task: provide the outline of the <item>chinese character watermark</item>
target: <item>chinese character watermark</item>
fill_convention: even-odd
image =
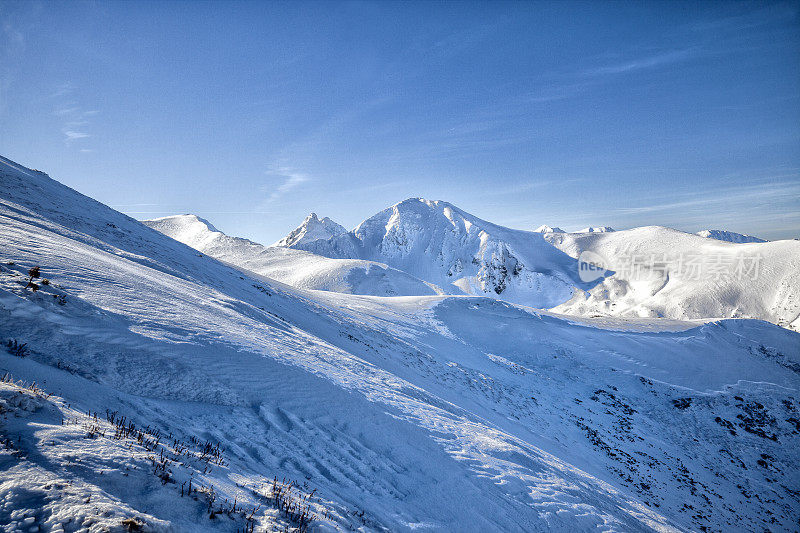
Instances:
[[[756,280],[759,276],[762,258],[761,254],[706,254],[689,252],[648,254],[625,249],[610,260],[595,252],[583,251],[578,258],[578,272],[581,280],[588,283],[612,274],[619,279],[634,281],[662,278],[664,279],[675,278],[683,280],[716,282],[727,280]]]

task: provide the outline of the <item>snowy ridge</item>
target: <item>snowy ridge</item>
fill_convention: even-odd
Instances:
[[[258,274],[299,288],[378,296],[429,295],[441,292],[435,287],[406,273],[372,261],[327,258],[306,251],[280,247],[266,247],[246,239],[228,236],[214,228],[206,221],[194,215],[181,215],[142,221],[148,226],[203,253]],[[298,242],[304,242],[306,237],[298,237]]]
[[[553,227],[546,225],[542,225],[540,226],[534,230],[534,232],[539,233],[563,233],[566,232],[562,229],[558,227]]]
[[[5,408],[0,435],[17,444],[0,450],[0,522],[18,527],[73,530],[82,527],[120,529],[129,517],[151,531],[232,531],[244,527],[247,513],[215,512],[234,501],[251,512],[259,529],[281,529],[289,518],[278,512],[268,491],[273,476],[297,480],[316,513],[313,530],[418,531],[644,531],[794,529],[800,518],[799,334],[761,321],[739,320],[701,324],[639,319],[622,328],[619,319],[573,319],[482,297],[423,296],[388,298],[300,290],[230,267],[32,171],[0,165],[0,340],[26,343],[27,358],[0,347],[0,375],[7,371],[56,395],[45,399],[4,382],[0,389]],[[200,466],[187,456],[175,457],[172,438],[151,449],[119,442],[103,416],[107,409],[132,417],[137,425],[191,443],[193,438],[221,444],[224,461]],[[206,499],[181,493],[185,478],[214,489],[213,519]],[[49,282],[35,292],[26,287],[28,269],[37,264]],[[161,446],[166,446],[173,483],[161,479]],[[452,223],[476,223],[451,211]],[[98,432],[88,411],[99,413]],[[379,235],[366,226],[360,236]],[[78,423],[60,424],[65,415]]]
[[[762,243],[768,241],[752,236],[733,232],[724,230],[710,230],[708,229],[697,232],[696,234],[702,237],[715,239],[735,243]]]
[[[590,227],[572,234],[545,225],[533,232],[514,230],[483,221],[445,202],[412,198],[368,218],[351,232],[294,246],[327,257],[362,258],[386,264],[442,289],[445,293],[488,296],[514,303],[579,315],[658,317],[679,319],[754,318],[766,320],[795,330],[800,328],[800,241],[752,242],[746,247],[658,226],[616,231],[609,227]],[[610,264],[604,278],[585,283],[576,275],[581,252],[596,252]],[[696,263],[694,270],[688,270],[689,261]]]
[[[579,257],[583,251],[594,252],[605,259],[610,273],[588,291],[577,291],[571,300],[556,307],[556,311],[572,314],[651,317],[663,317],[676,319],[717,318],[759,318],[796,330],[800,327],[800,242],[789,240],[742,245],[706,238],[664,227],[652,226],[598,234],[564,234],[549,239],[552,244],[573,257]]]
[[[439,287],[447,293],[488,296],[535,307],[550,307],[568,299],[572,294],[574,286],[584,286],[577,276],[577,261],[548,244],[540,234],[501,227],[475,217],[446,202],[411,198],[395,205],[367,219],[352,231],[332,238],[293,246],[327,257],[361,258],[386,264]]]
[[[601,226],[599,227],[587,227],[575,233],[604,233],[616,231],[614,229],[608,226]]]

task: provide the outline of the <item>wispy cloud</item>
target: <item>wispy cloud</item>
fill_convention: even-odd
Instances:
[[[91,136],[87,133],[73,130],[66,127],[62,128],[62,132],[65,136],[65,142],[69,143],[76,140],[90,137]]]
[[[688,27],[692,32],[705,33],[712,31],[728,31],[734,33],[739,33],[753,28],[757,28],[778,23],[784,23],[794,21],[798,14],[798,8],[796,3],[791,2],[783,4],[771,3],[765,3],[763,8],[745,14],[692,22]]]
[[[272,177],[280,179],[280,183],[276,186],[265,185],[262,189],[271,191],[264,203],[271,203],[279,199],[302,184],[311,180],[310,176],[291,167],[286,165],[279,165],[267,171],[266,174]]]
[[[670,212],[692,208],[705,208],[716,205],[723,205],[728,206],[736,202],[745,202],[749,204],[761,200],[796,198],[800,198],[800,182],[792,181],[781,181],[776,183],[761,183],[740,187],[735,187],[727,189],[705,191],[699,198],[697,193],[693,193],[691,198],[673,201],[633,207],[618,208],[617,212],[624,214],[643,214],[665,212]]]
[[[703,51],[698,47],[687,47],[689,48],[668,51],[613,64],[596,67],[585,70],[583,74],[589,76],[597,76],[623,74],[641,70],[654,68],[686,61],[702,55]]]
[[[55,90],[51,95],[51,98],[57,101],[53,114],[62,121],[61,131],[64,136],[64,140],[65,144],[69,145],[92,136],[87,130],[89,123],[89,119],[97,114],[99,110],[85,110],[74,101],[75,86],[70,82],[66,82],[57,86]],[[83,148],[79,150],[85,153],[95,151],[88,148]]]
[[[68,81],[58,85],[51,94],[49,98],[57,98],[65,96],[69,94],[74,91],[74,86],[72,82]]]
[[[2,25],[2,32],[8,45],[20,50],[24,49],[25,45],[25,39],[23,33],[8,20],[5,20]]]

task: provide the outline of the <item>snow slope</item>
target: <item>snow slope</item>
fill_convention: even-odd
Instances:
[[[435,287],[403,272],[375,262],[349,259],[331,259],[301,250],[279,247],[267,247],[245,239],[229,236],[215,229],[209,222],[194,215],[179,215],[151,220],[144,220],[144,224],[203,253],[256,273],[299,288],[381,296],[414,295],[429,295],[438,293]],[[295,232],[289,242],[306,242],[310,234],[320,234],[321,227],[317,227],[305,232]],[[317,220],[314,214],[304,224],[312,220]]]
[[[419,531],[635,531],[795,529],[800,519],[799,334],[760,321],[744,320],[707,323],[577,318],[537,312],[489,298],[434,296],[388,298],[300,290],[230,267],[81,195],[41,174],[0,158],[0,339],[26,343],[27,358],[0,348],[0,371],[39,385],[34,388],[1,382],[0,524],[6,529],[123,529],[123,520],[133,519],[151,531],[232,531],[245,528],[249,516],[259,529],[279,530],[291,520],[274,496],[272,478],[297,480],[292,489],[316,514],[312,530]],[[106,409],[145,429],[141,443],[136,434],[119,437]],[[26,287],[28,269],[37,264],[49,282],[34,293]],[[210,459],[205,443],[222,452]]]
[[[800,325],[800,242],[794,241],[737,244],[706,238],[664,227],[652,226],[635,229],[598,234],[564,234],[549,239],[552,244],[574,258],[587,251],[597,254],[605,260],[609,273],[599,284],[587,291],[577,291],[571,300],[555,308],[559,312],[574,314],[652,317],[665,317],[679,319],[710,318],[759,318],[797,330]]]
[[[696,233],[698,235],[702,237],[715,239],[735,243],[762,243],[768,241],[752,236],[733,232],[724,230],[703,230]]]

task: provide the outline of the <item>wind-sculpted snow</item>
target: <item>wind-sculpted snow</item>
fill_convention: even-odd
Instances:
[[[383,531],[630,531],[794,529],[800,519],[799,334],[759,321],[691,322],[574,318],[529,310],[489,298],[433,295],[391,298],[299,290],[222,263],[81,195],[39,173],[7,164],[0,172],[0,339],[26,344],[24,359],[0,348],[0,371],[37,384],[45,398],[16,385],[0,384],[0,398],[7,406],[0,437],[15,444],[0,452],[0,523],[21,527],[63,528],[94,527],[122,528],[122,520],[134,519],[148,530],[232,530],[245,527],[248,513],[260,530],[291,526],[269,489],[274,476],[296,481],[316,516],[311,529]],[[124,413],[139,426],[166,437],[160,442],[115,439],[114,424],[103,421],[106,410]],[[209,462],[194,442],[219,443],[223,460]],[[25,287],[34,264],[48,281],[35,292]],[[187,496],[183,483],[190,479],[205,490]],[[234,501],[247,512],[229,509]],[[212,487],[216,504],[207,504]]]
[[[218,231],[206,221],[194,215],[181,215],[151,220],[142,221],[148,226],[203,253],[250,271],[298,288],[380,296],[419,295],[437,294],[437,288],[404,272],[391,268],[384,264],[369,261],[348,259],[332,259],[301,250],[282,247],[267,247],[249,240],[230,236]]]

